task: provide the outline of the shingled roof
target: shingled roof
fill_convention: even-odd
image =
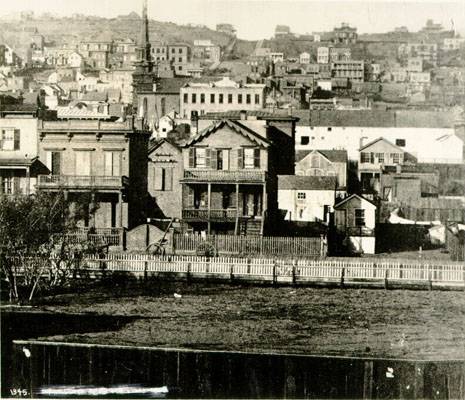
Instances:
[[[336,187],[337,179],[335,176],[308,176],[286,175],[278,175],[278,190],[332,190],[334,191]]]
[[[318,150],[297,150],[295,156],[295,161],[298,162],[305,158],[309,154],[314,151],[316,151],[320,153],[330,161],[333,162],[347,163],[348,156],[346,150],[322,150],[316,149]]]
[[[272,143],[269,140],[261,135],[250,128],[242,124],[238,121],[227,119],[222,119],[203,130],[196,135],[187,142],[185,146],[189,146],[201,140],[226,125],[233,130],[262,146],[267,147]]]

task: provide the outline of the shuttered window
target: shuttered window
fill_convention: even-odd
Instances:
[[[75,152],[76,156],[76,175],[85,176],[90,176],[91,174],[91,152],[89,151],[77,151]]]
[[[20,131],[19,129],[15,129],[14,132],[14,150],[19,150],[20,148]]]
[[[12,151],[16,149],[19,149],[19,130],[9,129],[2,129],[1,134],[1,149],[7,151]],[[18,146],[17,148],[15,147]]]
[[[105,176],[120,176],[121,174],[120,168],[121,162],[121,157],[120,152],[112,151],[105,151]]]
[[[157,167],[156,166],[154,170],[154,181],[155,179],[154,189],[158,191],[171,191],[173,187],[173,169],[171,168]]]
[[[243,154],[243,168],[248,169],[259,169],[260,167],[260,149],[258,148],[245,148]]]
[[[243,156],[244,158],[243,152],[244,154],[243,149],[237,149],[237,168],[239,169],[243,169],[244,167],[244,163]]]

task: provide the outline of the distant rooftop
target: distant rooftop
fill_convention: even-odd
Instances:
[[[374,110],[296,110],[293,114],[300,118],[299,125],[304,126],[366,127],[392,127],[439,128],[453,128],[454,124],[454,112],[438,111],[398,110],[394,111]]]

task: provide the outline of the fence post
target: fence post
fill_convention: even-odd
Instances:
[[[384,288],[387,289],[388,289],[388,285],[389,273],[389,267],[386,267],[385,271]]]
[[[432,274],[431,265],[428,265],[428,289],[431,290],[433,289],[432,280]]]
[[[147,258],[144,262],[144,284],[146,284],[148,279],[148,262]]]
[[[345,275],[345,267],[342,267],[341,274],[340,286],[343,287],[344,287]]]
[[[273,285],[276,285],[277,283],[277,270],[276,259],[274,259],[273,270]]]
[[[186,278],[188,283],[190,283],[191,277],[191,264],[189,261],[187,267],[187,271]]]
[[[234,281],[234,263],[232,263],[230,267],[230,282],[233,283]]]
[[[292,268],[292,285],[295,286],[296,284],[296,260],[294,260]]]

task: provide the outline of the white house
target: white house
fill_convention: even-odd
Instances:
[[[317,48],[317,63],[320,64],[328,64],[329,62],[329,47],[321,46]]]
[[[384,138],[409,153],[422,163],[463,163],[463,141],[455,133],[454,128],[404,127],[350,126],[336,126],[327,124],[323,126],[296,126],[296,150],[330,150],[334,149],[347,150],[349,160],[358,161],[358,150],[366,144],[380,137]]]
[[[77,52],[72,52],[68,57],[68,65],[73,68],[81,68],[84,64],[84,59],[82,55]]]
[[[371,254],[375,254],[375,236],[376,212],[377,206],[366,199],[354,193],[334,206],[336,230],[340,233],[345,235],[347,244],[351,249],[352,252]]]
[[[308,52],[304,52],[300,54],[299,59],[300,64],[309,64],[310,62],[310,57],[311,57],[309,53]]]
[[[279,209],[286,212],[285,219],[291,221],[300,221],[315,222],[313,221],[327,222],[335,200],[336,176],[307,176],[285,175],[278,175],[278,205]]]

